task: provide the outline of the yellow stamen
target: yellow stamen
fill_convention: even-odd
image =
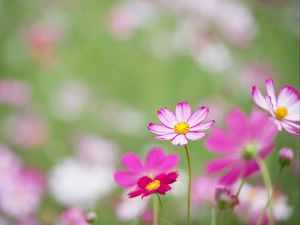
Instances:
[[[281,106],[277,108],[275,112],[275,115],[278,120],[283,120],[286,116],[288,112],[287,108],[283,106]]]
[[[181,123],[176,124],[174,128],[174,131],[178,134],[185,134],[189,132],[190,128],[189,124],[188,124],[184,122],[179,122]]]
[[[160,185],[160,181],[159,180],[155,180],[151,182],[146,186],[147,191],[152,191],[158,189]]]

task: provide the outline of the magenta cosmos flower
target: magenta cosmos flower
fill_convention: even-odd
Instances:
[[[142,195],[142,198],[150,195],[154,193],[157,193],[163,195],[165,194],[172,189],[170,185],[171,184],[177,181],[178,176],[178,172],[171,172],[167,174],[161,174],[152,179],[151,177],[145,176],[139,179],[138,183],[138,189],[134,191],[129,193],[129,197],[131,198],[136,197]]]
[[[118,171],[114,173],[114,178],[117,184],[125,188],[129,188],[138,185],[138,181],[143,177],[146,176],[152,179],[161,174],[165,174],[171,172],[172,169],[176,167],[179,161],[179,157],[177,154],[173,153],[166,155],[161,148],[152,148],[148,153],[144,162],[134,153],[130,152],[127,153],[123,156],[122,161],[123,165],[127,168],[123,171]]]
[[[299,91],[290,86],[286,85],[280,89],[278,96],[276,98],[275,92],[274,83],[272,79],[266,79],[266,96],[264,97],[255,85],[252,88],[252,94],[254,102],[260,107],[270,113],[279,131],[283,129],[293,134],[300,135],[300,128],[299,124],[300,118],[300,96]]]
[[[229,113],[226,119],[227,125],[227,130],[219,128],[213,129],[212,133],[206,140],[205,145],[210,152],[222,154],[222,158],[216,159],[211,161],[206,165],[207,171],[211,174],[224,170],[225,174],[220,178],[220,183],[227,185],[231,185],[237,181],[239,177],[246,178],[259,169],[258,163],[256,161],[256,157],[265,158],[270,153],[274,146],[273,142],[277,132],[276,126],[270,120],[265,113],[253,109],[248,120],[244,114],[239,108]]]
[[[171,140],[173,145],[181,146],[182,145],[186,145],[188,142],[188,140],[198,140],[204,137],[205,135],[203,131],[211,127],[215,122],[214,120],[203,122],[209,111],[208,107],[201,107],[193,113],[191,112],[191,108],[188,102],[181,102],[177,104],[175,111],[175,115],[167,108],[165,107],[158,110],[158,117],[162,125],[150,123],[148,126],[148,130],[153,133],[158,135],[153,138],[160,140]]]

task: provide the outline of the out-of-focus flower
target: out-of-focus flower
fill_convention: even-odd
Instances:
[[[40,171],[34,170],[25,169],[21,169],[18,173],[11,177],[11,179],[7,180],[5,184],[1,186],[0,199],[0,208],[5,214],[15,218],[22,219],[31,215],[37,210],[40,204],[43,194],[45,190],[45,181],[43,176]]]
[[[107,24],[109,29],[113,36],[119,39],[125,39],[131,37],[136,30],[141,27],[146,25],[149,19],[154,16],[155,8],[153,4],[149,2],[131,1],[127,1],[114,8],[110,13]]]
[[[115,212],[116,210],[116,214],[119,220],[124,221],[129,221],[138,217],[139,216],[143,215],[142,214],[146,209],[148,201],[148,199],[146,199],[142,201],[140,199],[136,198],[128,198],[128,193],[126,192],[123,196],[121,201],[117,206]]]
[[[258,186],[252,186],[246,183],[243,186],[239,195],[239,200],[240,204],[237,206],[236,211],[239,219],[252,225],[257,224],[261,213],[265,207],[268,200],[268,192],[265,188]],[[291,215],[293,210],[289,205],[288,207],[287,200],[288,202],[287,196],[280,192],[276,192],[273,196],[272,205],[273,203],[273,212],[275,221],[279,222],[280,221],[284,221],[288,219]],[[268,217],[266,214],[263,221],[263,225],[268,225]]]
[[[232,193],[231,189],[227,188],[229,187],[221,186],[221,187],[217,187],[215,190],[215,198],[217,206],[220,210],[224,210],[226,209],[233,208],[240,203],[237,196]]]
[[[40,224],[36,218],[32,217],[25,217],[27,218],[23,218],[19,221],[18,221],[17,225],[38,225]],[[1,225],[1,222],[0,224]]]
[[[160,140],[172,140],[172,144],[178,146],[187,144],[189,140],[199,140],[205,136],[204,130],[209,129],[215,122],[214,120],[203,122],[209,111],[208,107],[201,107],[192,114],[190,104],[186,102],[181,102],[176,105],[175,115],[167,108],[165,107],[158,110],[158,117],[162,125],[150,123],[148,126],[148,130],[153,133],[158,135],[153,138]]]
[[[292,149],[287,148],[283,148],[279,151],[278,156],[279,163],[282,165],[280,166],[286,166],[290,164],[294,157],[294,154]]]
[[[88,87],[84,82],[80,81],[73,80],[65,83],[58,88],[54,93],[55,93],[50,100],[50,104],[51,108],[55,115],[62,119],[66,121],[73,121],[79,118],[80,116],[88,106],[90,95],[90,91]]]
[[[222,158],[213,160],[206,164],[206,168],[209,173],[215,173],[226,169],[226,173],[221,177],[220,182],[227,185],[230,185],[236,182],[239,177],[247,178],[260,168],[259,167],[255,158],[258,157],[265,158],[272,150],[274,146],[273,142],[277,134],[277,130],[275,125],[269,119],[265,113],[253,109],[248,120],[244,114],[239,108],[229,113],[226,119],[228,132],[220,128],[213,129],[212,133],[206,140],[205,145],[210,152],[222,154]]]
[[[128,195],[131,199],[132,198],[142,195],[142,199],[143,198],[152,194],[157,193],[163,195],[164,195],[173,188],[169,185],[177,181],[178,176],[178,172],[171,172],[167,174],[160,174],[153,179],[147,176],[145,176],[139,179],[137,183],[138,187],[138,189],[129,193]]]
[[[86,221],[86,214],[81,208],[77,207],[73,207],[73,208],[68,209],[64,211],[61,215],[61,220],[63,224],[68,225],[89,225],[91,224]]]
[[[24,82],[19,80],[7,79],[1,79],[0,82],[0,104],[6,104],[14,106],[19,107],[26,105],[29,101],[31,96],[31,90],[29,86]]]
[[[144,164],[139,157],[135,153],[129,152],[124,155],[122,159],[122,162],[126,169],[125,171],[119,171],[115,172],[114,177],[117,184],[125,188],[129,188],[137,185],[138,181],[141,177],[148,176],[153,179],[159,174],[168,173],[174,168],[176,167],[179,161],[179,157],[177,154],[173,153],[166,155],[161,148],[152,148],[147,155]]]
[[[149,225],[153,224],[153,210],[149,208],[148,208],[142,213],[141,218],[141,220],[145,222],[145,223]]]
[[[65,160],[57,165],[50,173],[49,178],[49,184],[50,190],[56,200],[65,205],[70,206],[76,205],[84,207],[89,206],[108,194],[112,190],[113,182],[112,177],[113,171],[111,167],[97,166],[90,165],[71,158]]]
[[[49,135],[49,128],[47,123],[43,120],[37,117],[25,115],[16,115],[8,118],[7,123],[7,129],[9,133],[9,137],[12,142],[16,145],[17,145],[23,149],[27,149],[36,148],[44,144],[47,139]]]
[[[268,112],[271,116],[279,131],[283,128],[290,133],[297,135],[300,135],[300,127],[299,123],[300,119],[300,96],[299,91],[292,87],[287,85],[281,88],[277,98],[275,94],[274,81],[271,79],[266,79],[266,93],[265,98],[261,93],[256,86],[252,86],[252,94],[254,102],[260,107]]]
[[[61,29],[57,25],[43,22],[38,22],[40,23],[35,23],[25,27],[24,33],[24,37],[25,43],[29,53],[33,59],[39,63],[43,64],[47,64],[53,60],[54,56],[54,50],[55,46],[62,38],[62,33]]]
[[[206,175],[201,175],[196,178],[195,179],[192,185],[192,199],[194,204],[198,205],[202,205],[206,203],[210,204],[211,205],[215,205],[215,191],[218,185],[218,180],[217,178]]]
[[[83,135],[78,138],[76,138],[75,145],[75,149],[78,155],[79,159],[83,161],[88,164],[95,165],[99,165],[107,167],[114,167],[117,154],[118,150],[118,148],[117,144],[109,140],[99,136],[91,135]]]
[[[172,186],[172,191],[173,192],[169,193],[177,197],[184,196],[186,195],[186,188],[188,181],[188,177],[187,173],[183,170],[178,169],[180,170],[177,172],[181,175],[180,176],[178,180]]]

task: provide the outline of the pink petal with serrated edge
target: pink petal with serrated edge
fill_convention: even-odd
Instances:
[[[166,126],[170,128],[174,128],[174,126],[178,123],[176,118],[175,115],[167,108],[165,107],[159,110],[158,111],[158,117],[161,122]]]
[[[209,111],[210,110],[206,107],[201,107],[195,111],[190,117],[187,122],[190,126],[191,127],[195,126],[199,124],[204,120],[207,115]]]
[[[189,142],[188,141],[184,135],[178,135],[172,140],[172,144],[176,146],[180,146],[185,145]]]
[[[176,111],[176,117],[178,122],[187,122],[187,121],[191,115],[191,108],[188,102],[181,102],[176,105],[175,113]]]

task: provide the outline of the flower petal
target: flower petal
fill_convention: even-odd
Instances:
[[[265,146],[264,148],[260,150],[259,155],[261,158],[265,158],[273,149],[274,148],[274,144],[272,142],[269,146]]]
[[[130,187],[135,186],[138,180],[138,174],[132,172],[124,171],[117,171],[116,173],[115,171],[114,178],[115,182],[122,187],[126,188]]]
[[[161,185],[157,191],[158,193],[163,195],[167,193],[166,192],[170,191],[172,188],[168,185]]]
[[[175,133],[170,133],[172,134],[167,134],[155,136],[154,138],[158,140],[172,140],[179,134]]]
[[[190,117],[187,122],[190,126],[191,127],[195,126],[202,122],[205,118],[207,115],[209,111],[209,109],[207,107],[203,106],[201,107],[194,112]]]
[[[226,118],[227,126],[229,130],[238,141],[242,144],[244,144],[249,138],[249,131],[247,119],[244,113],[239,109],[234,109],[236,110],[231,111]]]
[[[211,127],[215,124],[215,120],[212,120],[204,123],[200,123],[197,125],[193,127],[191,127],[189,131],[193,132],[197,131],[198,132],[203,131],[210,128]]]
[[[258,106],[266,110],[268,110],[267,107],[265,98],[263,96],[256,86],[253,86],[252,89],[252,95],[253,99],[257,106]]]
[[[158,110],[158,117],[161,122],[162,123],[166,126],[170,128],[174,128],[174,126],[178,123],[176,118],[175,115],[167,108],[165,107]]]
[[[156,169],[164,159],[164,153],[162,149],[160,148],[152,148],[148,153],[146,157],[145,164],[145,168],[148,170],[156,170]]]
[[[234,163],[236,161],[232,158],[226,157],[227,158],[222,158],[213,160],[207,163],[206,166],[205,166],[208,173],[215,173],[228,167]]]
[[[282,88],[281,89],[279,92],[277,105],[279,106],[283,106],[288,107],[298,101],[299,101],[300,97],[300,95],[298,91],[292,87],[287,85]]]
[[[231,185],[235,183],[238,179],[241,174],[241,166],[237,166],[237,167],[232,168],[230,171],[223,176],[221,177],[220,182],[222,184],[227,185]]]
[[[174,133],[174,129],[172,129],[168,127],[162,125],[150,123],[148,126],[148,130],[153,133],[160,135],[172,133]]]
[[[273,108],[277,108],[277,100],[275,94],[274,81],[271,79],[267,79],[266,82],[266,91],[268,96],[270,96],[272,105],[275,107]]]
[[[188,140],[192,140],[194,141],[202,139],[205,135],[205,133],[201,132],[189,132],[185,134],[185,135]]]
[[[286,117],[284,118],[287,120],[296,122],[300,121],[300,100],[298,101],[297,101],[288,108],[288,113]]]
[[[259,166],[255,160],[252,160],[248,162],[245,169],[245,174],[244,172],[243,178],[246,178],[253,174],[255,172],[259,170]]]
[[[178,146],[186,145],[188,142],[188,141],[185,136],[186,135],[178,135],[172,140],[172,144]]]
[[[181,102],[176,105],[176,117],[178,122],[187,122],[187,121],[191,115],[191,108],[188,102]]]
[[[217,153],[225,153],[232,152],[238,149],[239,148],[239,144],[226,132],[223,130],[219,128],[215,128],[214,130],[213,128],[211,135],[206,139],[205,143],[206,149],[207,147],[209,151]]]
[[[160,173],[164,173],[168,172],[174,168],[177,167],[177,166],[179,162],[179,157],[178,155],[174,153],[171,153],[165,157],[157,168],[157,169]]]
[[[139,171],[143,170],[143,165],[141,161],[138,156],[134,153],[133,152],[129,152],[125,154],[124,155],[122,158],[122,162],[123,164],[128,170],[133,171]]]
[[[294,134],[299,136],[300,134],[300,126],[297,124],[291,122],[285,121],[281,123],[282,127],[287,131],[290,133]]]
[[[138,186],[143,189],[146,189],[146,187],[151,181],[152,183],[152,179],[146,176],[143,177],[138,180]]]
[[[133,198],[143,194],[144,192],[144,190],[140,189],[133,191],[128,194],[129,199],[130,198]]]

